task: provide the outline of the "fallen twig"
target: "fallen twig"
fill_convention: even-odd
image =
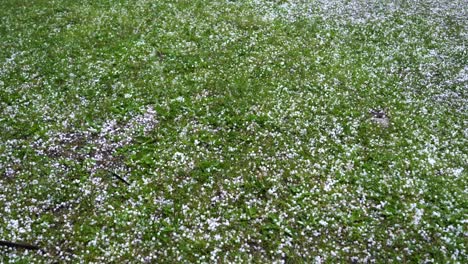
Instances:
[[[115,177],[127,185],[130,185],[130,183],[128,182],[120,176],[114,172],[109,170],[108,172],[110,173]]]
[[[0,239],[0,246],[4,246],[14,248],[18,248],[32,250],[38,250],[41,249],[37,246],[25,243],[21,243],[6,241],[1,241]]]

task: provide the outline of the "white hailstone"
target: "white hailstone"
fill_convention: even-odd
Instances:
[[[437,162],[432,158],[428,158],[428,163],[431,165],[433,165]]]
[[[465,168],[459,167],[461,168],[457,168],[452,170],[455,177],[457,177],[461,176],[464,169]]]
[[[124,98],[127,99],[132,97],[132,94],[128,93],[126,93],[125,95],[124,93]]]
[[[211,218],[207,220],[208,225],[208,229],[211,231],[213,231],[217,229],[217,227],[221,224],[216,220],[218,219]]]
[[[318,264],[322,263],[323,261],[321,257],[320,256],[316,256],[315,259],[315,263]]]
[[[320,219],[319,224],[325,227],[329,225],[328,224],[326,221],[322,220],[321,221]]]

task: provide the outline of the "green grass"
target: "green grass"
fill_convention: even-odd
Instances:
[[[5,0],[0,13],[0,240],[29,243],[41,247],[40,251],[0,247],[0,263],[95,262],[274,262],[359,263],[376,262],[433,263],[466,262],[467,168],[467,81],[468,71],[466,5],[463,1],[380,1],[367,5],[362,1],[201,1],[165,1],[131,0],[123,1]],[[371,113],[385,113],[384,119]],[[130,182],[129,187],[115,174]]]

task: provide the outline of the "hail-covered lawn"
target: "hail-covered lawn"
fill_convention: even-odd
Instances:
[[[468,157],[468,4],[467,0],[371,1],[359,0],[253,1],[152,0],[2,0],[0,11],[0,241],[19,242],[37,246],[39,251],[0,245],[0,263],[65,262],[69,263],[212,262],[442,263],[467,261],[468,227],[467,163]]]

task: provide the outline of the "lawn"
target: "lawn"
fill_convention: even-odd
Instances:
[[[359,0],[79,0],[1,0],[0,19],[0,263],[273,263],[465,263],[468,259],[468,184],[468,47],[468,2],[464,0],[371,1]],[[28,250],[3,243],[24,243],[36,247]]]

